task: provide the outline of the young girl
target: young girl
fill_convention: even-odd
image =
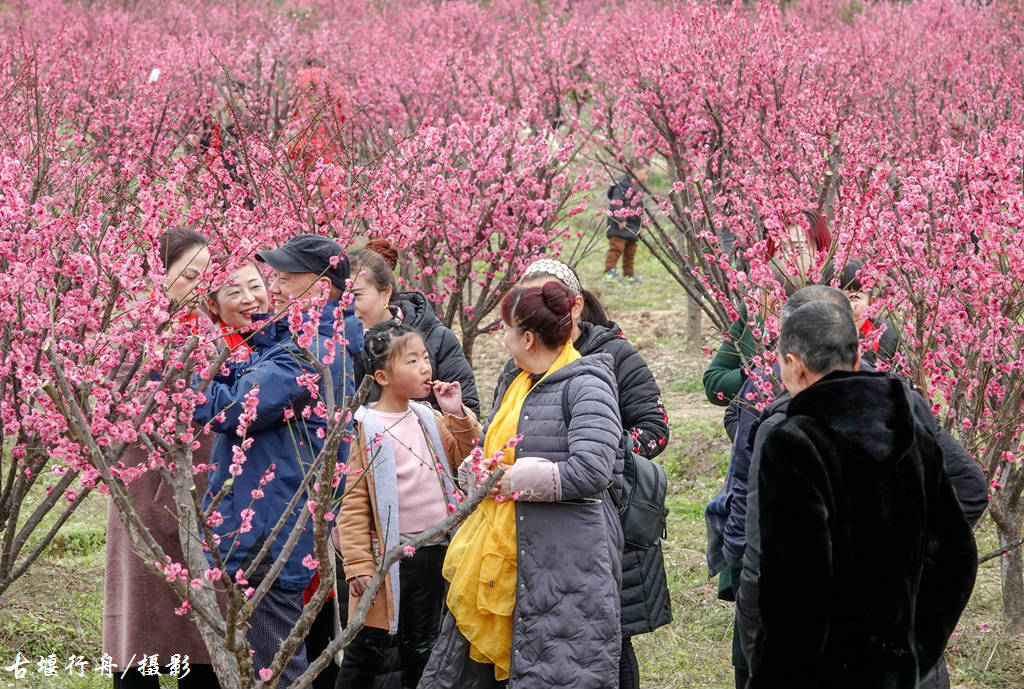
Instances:
[[[411,536],[425,530],[445,518],[454,502],[451,472],[472,449],[481,429],[473,413],[463,405],[460,383],[432,381],[430,359],[422,336],[411,328],[388,321],[369,329],[364,340],[372,374],[381,391],[378,403],[364,406],[356,413],[357,439],[349,466],[363,473],[349,477],[351,487],[341,503],[337,532],[349,589],[349,615],[355,610],[380,555]],[[387,646],[387,633],[397,635],[403,687],[416,687],[439,629],[445,589],[441,571],[447,545],[420,547],[415,554],[392,567],[362,630],[346,649],[337,685],[338,689],[370,687],[379,661]],[[413,399],[423,397],[432,390],[443,414]]]

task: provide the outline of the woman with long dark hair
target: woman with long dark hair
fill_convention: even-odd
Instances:
[[[179,660],[187,656],[189,674],[177,680],[179,689],[219,687],[207,649],[195,624],[187,617],[177,616],[174,612],[182,603],[161,575],[154,574],[132,548],[130,536],[111,499],[108,504],[103,627],[103,649],[123,671],[113,673],[114,689],[158,689],[158,676],[143,676],[137,667],[142,655],[157,655],[161,664],[169,664],[176,654]],[[211,262],[206,236],[187,228],[174,228],[160,236],[158,248],[165,275],[163,290],[174,311],[173,327],[195,327],[207,317],[196,311],[201,299],[195,288]],[[155,471],[147,471],[127,485],[127,490],[140,517],[154,538],[175,562],[183,562],[172,491]],[[194,463],[208,463],[213,437],[200,435],[200,447],[193,451]],[[147,461],[149,451],[136,447],[126,453],[123,461],[126,466],[136,466]],[[200,494],[206,489],[205,475],[197,473],[195,480]]]

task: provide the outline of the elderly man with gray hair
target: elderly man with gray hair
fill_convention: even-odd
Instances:
[[[848,306],[828,301],[806,303],[785,313],[777,346],[781,376],[790,398],[784,414],[771,416],[755,431],[746,506],[746,541],[738,600],[738,614],[744,653],[750,665],[749,689],[768,687],[882,687],[917,689],[923,671],[936,665],[970,595],[977,566],[973,535],[943,465],[943,453],[934,431],[921,421],[923,401],[894,375],[859,371],[858,335]]]

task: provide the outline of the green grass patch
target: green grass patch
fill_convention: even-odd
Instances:
[[[64,560],[82,559],[87,563],[94,562],[98,556],[101,565],[105,544],[105,525],[86,521],[77,521],[68,524],[54,537],[47,549],[47,553],[50,557],[54,557]]]
[[[671,392],[681,394],[694,394],[698,393],[703,394],[704,390],[704,386],[702,380],[701,375],[697,374],[690,374],[671,384],[667,389]]]

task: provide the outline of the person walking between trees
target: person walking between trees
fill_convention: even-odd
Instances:
[[[387,321],[368,330],[364,342],[375,384],[381,388],[379,402],[362,406],[356,414],[356,445],[349,465],[356,473],[340,507],[338,537],[350,599],[348,609],[351,618],[382,553],[444,520],[455,505],[455,486],[451,472],[471,451],[482,428],[473,413],[463,403],[460,383],[433,380],[430,360],[422,336],[412,328]],[[445,594],[442,566],[447,548],[446,544],[424,546],[391,568],[362,629],[346,649],[336,685],[337,689],[358,689],[371,686],[388,646],[387,634],[396,634],[403,687],[416,688],[440,626]],[[443,413],[413,399],[422,397],[431,389]]]
[[[737,604],[745,656],[751,665],[747,689],[780,687],[852,689],[866,687],[917,688],[921,671],[935,666],[970,596],[978,565],[973,534],[946,474],[937,442],[916,420],[904,383],[893,375],[859,372],[859,338],[849,308],[816,300],[797,309],[783,322],[777,348],[782,380],[791,397],[784,421],[757,432],[750,475],[757,488],[749,492],[745,550]]]
[[[622,279],[629,284],[641,281],[635,274],[634,262],[643,212],[642,187],[648,180],[651,168],[650,160],[645,157],[639,156],[630,161],[628,173],[620,176],[614,180],[607,193],[609,204],[607,234],[609,245],[605,262],[605,281],[610,282],[619,278],[616,268],[621,256],[622,262]]]

